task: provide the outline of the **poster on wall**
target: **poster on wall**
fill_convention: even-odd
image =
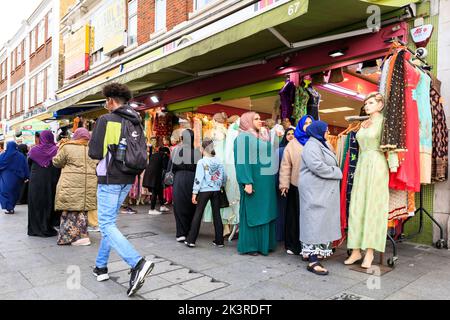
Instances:
[[[86,25],[82,27],[74,32],[66,36],[64,43],[65,49],[65,55],[64,53],[65,61],[65,67],[64,71],[65,75],[65,79],[68,79],[79,73],[89,70],[89,47],[90,27]]]
[[[126,10],[125,1],[121,0],[107,0],[91,18],[91,26],[93,29],[93,52],[96,52],[103,48],[103,54],[110,55],[113,53],[126,47],[127,42],[126,25]]]

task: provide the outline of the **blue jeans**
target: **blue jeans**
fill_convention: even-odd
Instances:
[[[96,261],[96,267],[101,268],[107,267],[111,248],[115,249],[121,258],[132,268],[134,268],[142,258],[129,242],[117,228],[116,223],[120,208],[123,202],[131,189],[132,185],[111,185],[99,184],[98,187],[97,197],[98,205],[98,217],[99,225],[102,237],[100,246]]]

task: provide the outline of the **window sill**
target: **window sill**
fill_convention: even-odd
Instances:
[[[124,49],[124,53],[130,52],[131,51],[137,48],[138,46],[138,42],[136,42],[130,46],[128,46]]]
[[[203,14],[209,11],[218,5],[219,5],[227,1],[228,0],[216,0],[211,3],[198,10],[194,10],[194,12],[188,14],[188,19],[190,20],[202,15]]]
[[[156,31],[150,35],[150,40],[154,40],[154,39],[159,37],[167,32],[167,28],[166,28]]]

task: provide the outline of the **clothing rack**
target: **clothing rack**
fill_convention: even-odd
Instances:
[[[413,56],[424,64],[424,66],[418,66],[421,68],[427,71],[431,71],[432,67],[432,66],[428,64],[428,62],[424,59],[419,57],[416,52],[411,49],[407,47],[407,44],[396,37],[384,41],[387,43],[397,43],[401,45],[413,55]]]

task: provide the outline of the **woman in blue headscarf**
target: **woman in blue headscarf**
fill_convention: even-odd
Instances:
[[[0,201],[2,209],[5,210],[5,214],[14,214],[14,209],[22,188],[24,181],[29,178],[29,170],[26,158],[18,149],[16,142],[12,141],[8,142],[6,151],[0,155]]]
[[[281,163],[279,177],[279,188],[281,197],[285,199],[286,205],[284,213],[286,218],[283,225],[284,231],[284,237],[286,253],[299,255],[301,248],[299,238],[299,214],[300,210],[299,206],[298,187],[298,178],[300,170],[300,164],[303,148],[309,138],[304,130],[315,120],[311,116],[307,115],[300,119],[294,132],[294,138],[285,147]]]
[[[299,181],[306,187],[299,188],[300,206],[300,240],[302,244],[302,256],[309,256],[309,264],[307,270],[318,275],[327,275],[328,271],[318,262],[318,256],[327,257],[332,254],[332,242],[341,238],[340,221],[340,194],[339,185],[342,178],[342,173],[335,155],[330,149],[326,139],[326,135],[328,131],[328,126],[325,122],[319,121],[315,121],[305,130],[309,138],[303,150]]]

